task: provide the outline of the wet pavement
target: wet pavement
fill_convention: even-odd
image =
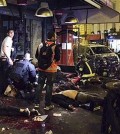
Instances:
[[[102,107],[100,110],[94,111],[90,111],[82,108],[78,108],[74,111],[73,112],[65,109],[55,104],[55,108],[53,110],[47,111],[44,110],[44,101],[42,101],[42,103],[39,109],[39,111],[41,114],[42,115],[48,115],[47,119],[44,121],[40,122],[36,122],[31,119],[34,117],[16,117],[0,116],[0,134],[45,134],[46,132],[51,130],[52,133],[48,133],[51,134],[96,134],[101,134],[101,129],[102,111]],[[0,97],[0,102],[5,104],[6,106],[6,103],[10,105],[13,105],[19,107],[23,107],[21,108],[27,107],[31,109],[33,108],[33,104],[29,102],[27,102],[23,100],[19,100],[14,98],[8,97]],[[99,86],[94,85],[92,87],[91,85],[87,91],[88,92],[92,92],[100,94],[103,98],[104,97],[106,93],[104,89],[97,87]]]

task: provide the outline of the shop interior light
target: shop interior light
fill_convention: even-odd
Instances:
[[[17,0],[17,5],[24,5],[22,6],[27,5],[27,0]]]
[[[65,19],[65,23],[68,24],[74,24],[79,22],[77,18],[73,16],[69,16]]]
[[[95,7],[99,9],[101,9],[101,6],[96,2],[92,0],[83,0]]]
[[[75,17],[72,11],[70,11],[67,15],[67,17],[65,19],[65,24],[74,24],[79,23],[79,22],[78,18]]]
[[[0,0],[0,7],[5,6],[7,6],[6,0]]]
[[[44,2],[41,2],[41,5],[37,10],[35,14],[35,16],[40,17],[52,17],[53,16],[53,12],[49,9],[48,3]]]

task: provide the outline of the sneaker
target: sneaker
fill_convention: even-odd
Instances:
[[[40,105],[39,104],[35,104],[34,107],[35,108],[39,108]]]
[[[24,109],[22,113],[24,114],[22,115],[29,117],[30,115],[30,111],[27,107],[26,109]]]
[[[33,108],[30,112],[30,115],[36,116],[34,115],[38,116],[41,115],[38,110],[37,110]]]
[[[51,106],[47,106],[43,109],[46,110],[48,110],[46,111],[53,109],[54,107],[54,105],[49,105]]]

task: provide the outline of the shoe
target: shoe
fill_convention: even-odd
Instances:
[[[35,104],[34,107],[35,108],[39,108],[40,105],[39,104]]]
[[[23,115],[29,117],[30,115],[30,110],[27,108],[23,110],[22,113]]]
[[[46,110],[48,110],[46,111],[53,109],[54,107],[54,105],[49,105],[51,106],[47,106],[43,109]]]
[[[34,115],[38,116],[41,115],[38,110],[37,110],[33,108],[30,112],[30,115],[34,116]]]

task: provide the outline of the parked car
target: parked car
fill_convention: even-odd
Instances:
[[[87,58],[93,61],[94,66],[97,74],[99,75],[113,77],[111,76],[115,76],[115,72],[117,72],[117,68],[119,64],[119,60],[120,60],[117,54],[115,53],[106,46],[105,45],[95,44],[91,44],[86,46],[81,46],[80,49],[81,54],[85,55],[86,57]]]

